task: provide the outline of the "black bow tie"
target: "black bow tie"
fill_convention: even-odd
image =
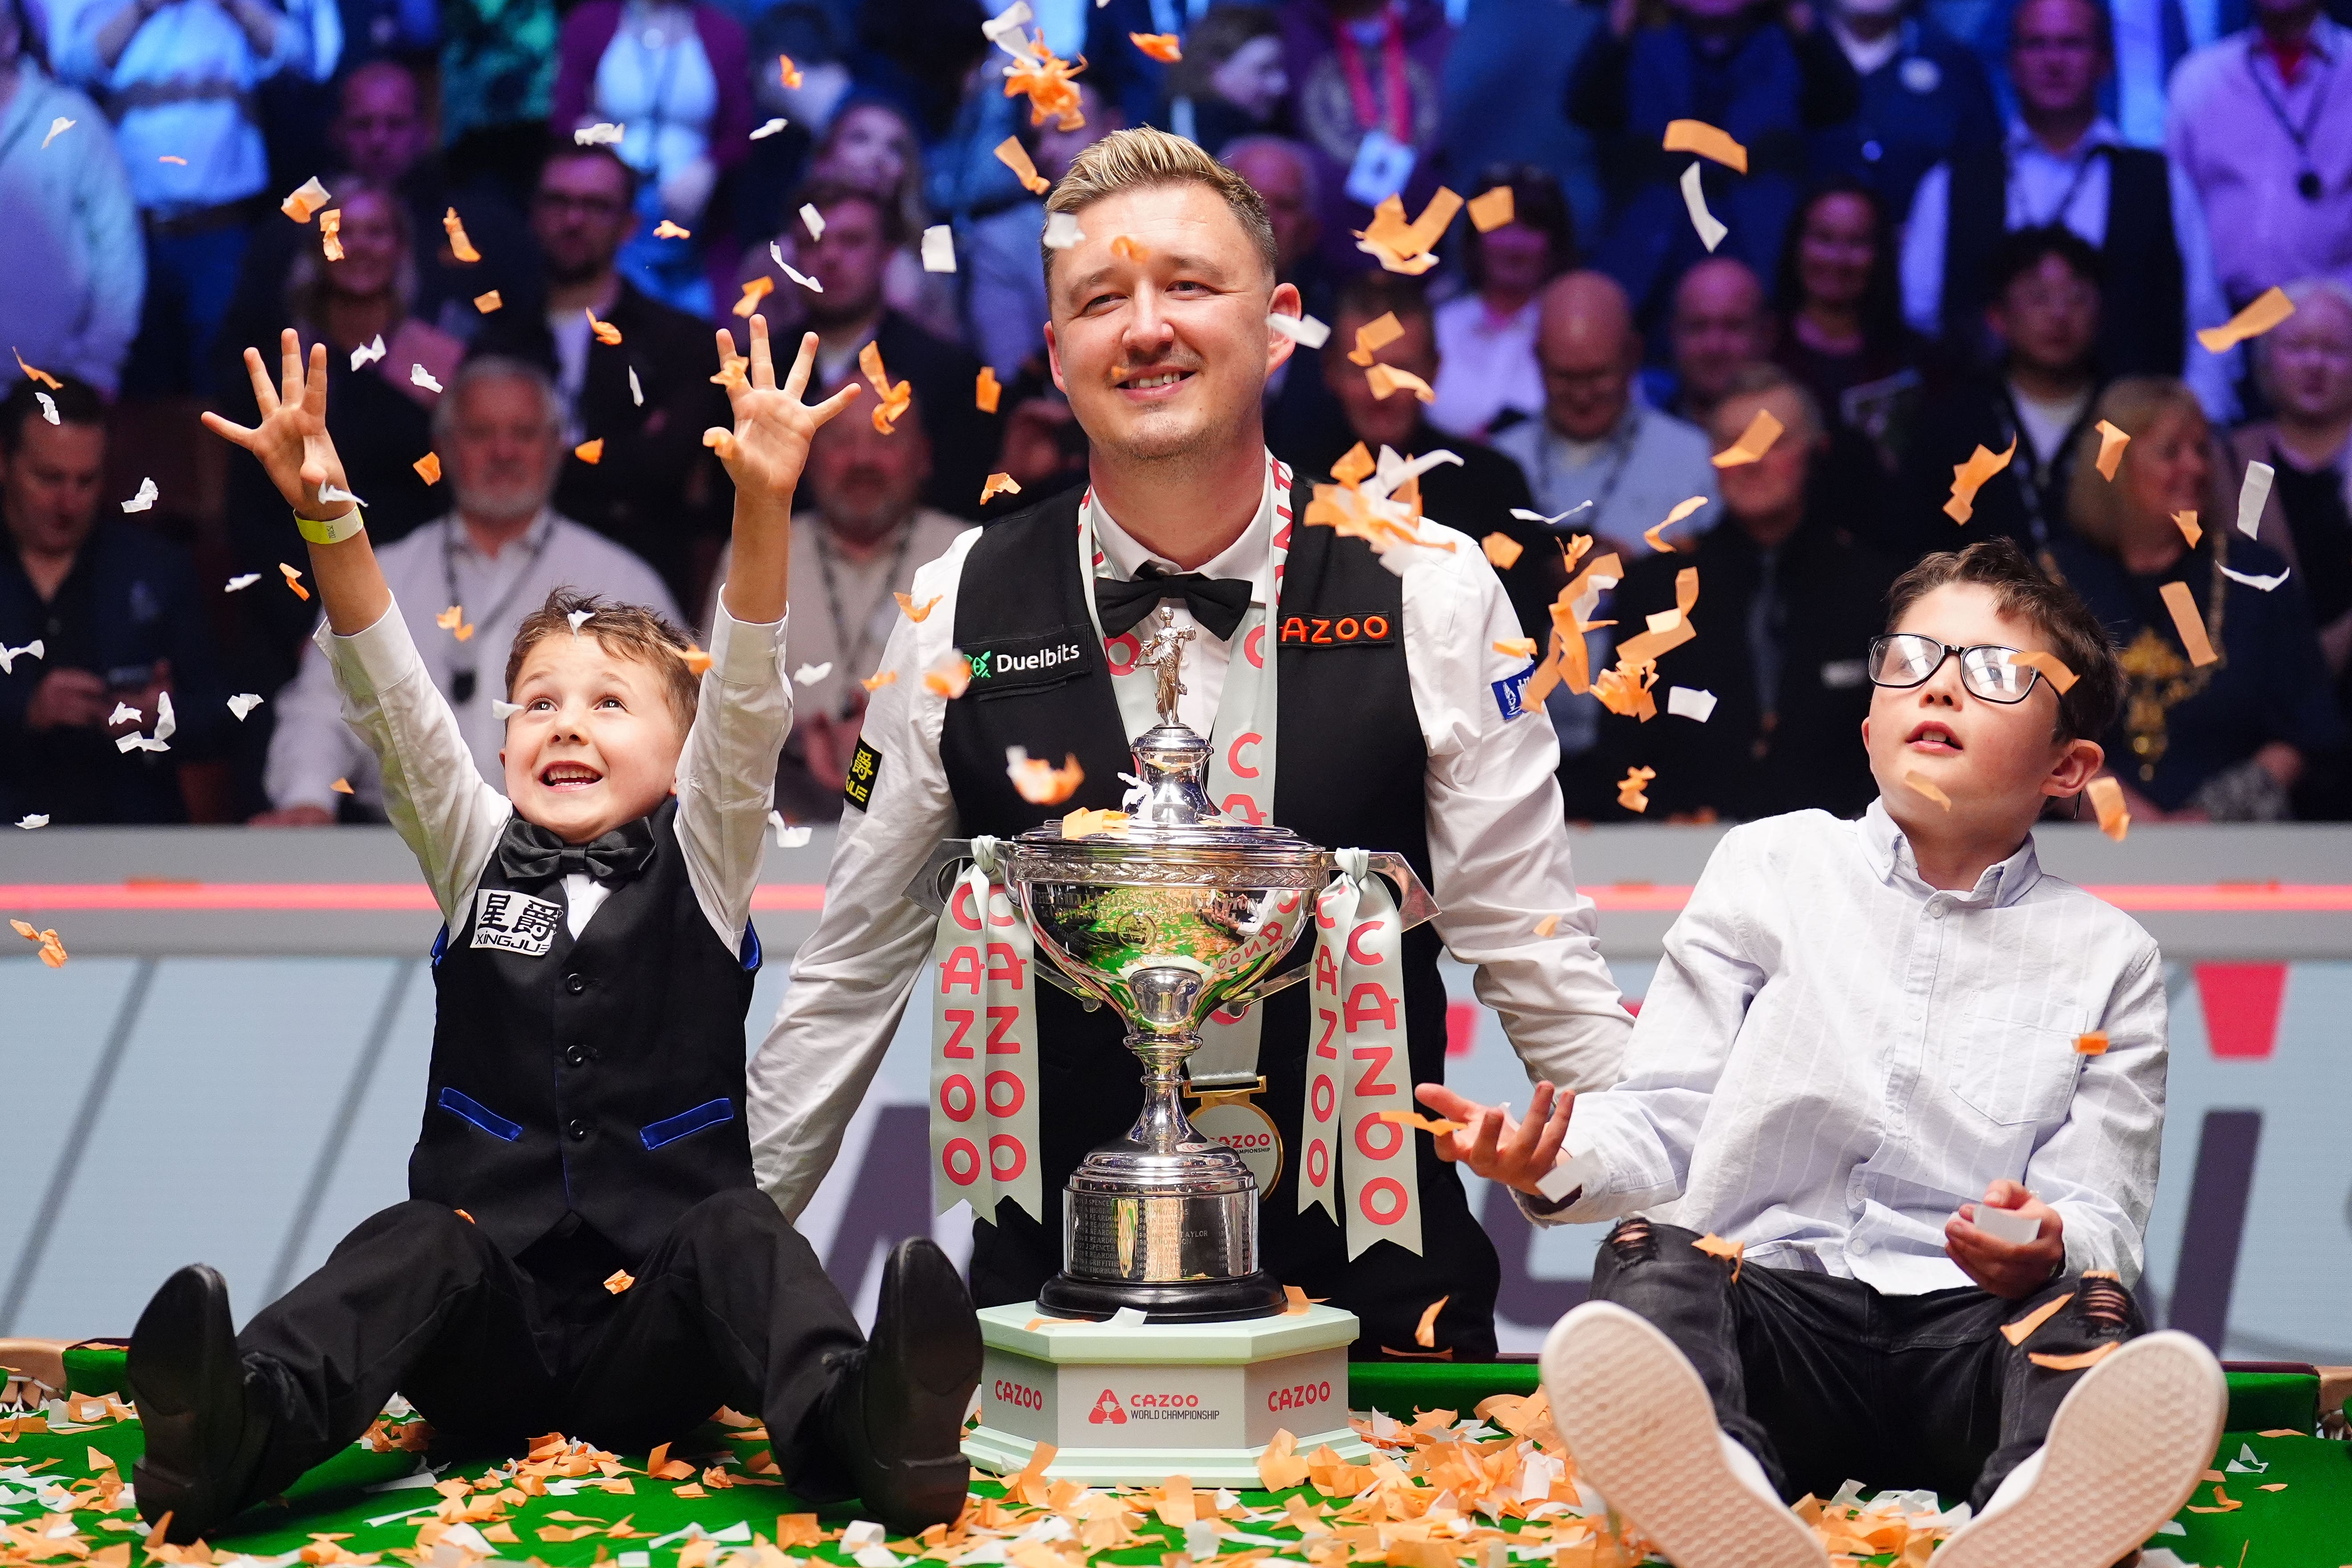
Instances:
[[[1242,579],[1211,579],[1195,573],[1167,576],[1153,563],[1147,563],[1133,582],[1099,577],[1096,583],[1096,601],[1106,636],[1117,637],[1133,628],[1165,599],[1181,599],[1199,624],[1221,640],[1230,640],[1252,602],[1253,584]]]
[[[601,882],[624,880],[642,871],[654,857],[655,847],[648,819],[639,818],[583,845],[571,845],[552,831],[516,816],[510,817],[499,847],[498,861],[508,879],[519,883],[544,883],[580,871]]]

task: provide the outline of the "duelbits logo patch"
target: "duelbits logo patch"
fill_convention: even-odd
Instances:
[[[1017,686],[1055,684],[1079,673],[1087,667],[1084,645],[1074,628],[1063,627],[1033,636],[993,640],[990,647],[963,650],[974,686],[991,690]]]

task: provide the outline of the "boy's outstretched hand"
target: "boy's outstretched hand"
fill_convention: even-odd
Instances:
[[[756,312],[750,320],[750,354],[745,375],[729,378],[728,390],[736,427],[731,431],[714,427],[705,433],[704,443],[716,450],[736,488],[733,555],[724,595],[728,614],[743,622],[766,625],[782,617],[786,605],[792,497],[805,467],[814,434],[861,392],[854,381],[814,406],[801,401],[812,374],[817,341],[814,332],[803,333],[794,360],[781,389],[777,384],[765,318]],[[722,328],[715,334],[721,364],[736,363],[731,335]]]
[[[2007,1300],[2021,1300],[2043,1288],[2063,1268],[2065,1257],[2062,1216],[2020,1184],[2004,1178],[1990,1184],[1982,1205],[2037,1219],[2040,1233],[2029,1243],[2008,1243],[1987,1234],[1976,1226],[1978,1204],[1965,1204],[1946,1226],[1947,1255],[1986,1291]]]
[[[1573,1093],[1557,1093],[1550,1083],[1538,1083],[1534,1089],[1528,1119],[1515,1121],[1506,1108],[1483,1106],[1438,1083],[1415,1086],[1415,1099],[1446,1120],[1463,1124],[1461,1130],[1433,1138],[1440,1158],[1467,1164],[1475,1175],[1533,1194],[1558,1162],[1573,1109]]]
[[[207,410],[200,416],[205,427],[255,455],[289,504],[302,517],[325,522],[352,510],[352,501],[321,502],[319,492],[326,484],[347,489],[345,473],[326,425],[327,377],[325,343],[313,344],[306,374],[298,332],[288,328],[281,336],[280,385],[273,386],[259,350],[248,346],[243,355],[261,416],[258,426],[248,429]]]

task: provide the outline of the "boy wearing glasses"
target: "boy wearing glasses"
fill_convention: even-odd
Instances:
[[[2089,611],[2004,539],[1922,560],[1890,590],[1889,631],[1870,647],[1873,702],[1862,733],[1880,795],[1857,822],[1804,811],[1736,827],[1722,841],[1672,931],[1615,1087],[1572,1097],[1538,1085],[1525,1123],[1429,1084],[1418,1098],[1466,1127],[1439,1140],[1441,1152],[1520,1190],[1529,1213],[1549,1223],[1619,1222],[1599,1251],[1589,1300],[1554,1327],[1541,1361],[1555,1418],[1587,1479],[1679,1568],[1824,1568],[1823,1542],[1783,1501],[1857,1478],[1876,1489],[1929,1488],[1974,1510],[1937,1552],[1937,1568],[2105,1568],[2128,1556],[2188,1499],[2218,1441],[2227,1398],[2220,1364],[2188,1335],[2146,1332],[2132,1296],[2157,1176],[2166,1067],[2166,992],[2156,942],[2123,913],[2038,868],[2031,830],[2046,800],[2078,795],[2098,772],[2122,688],[2114,653]]]

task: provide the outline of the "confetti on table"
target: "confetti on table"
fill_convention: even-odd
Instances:
[[[910,621],[919,624],[924,621],[940,601],[943,595],[937,595],[919,606],[908,593],[894,593],[894,597],[901,609]]]
[[[1375,363],[1366,372],[1367,382],[1376,398],[1384,399],[1402,390],[1408,390],[1423,404],[1433,403],[1436,397],[1433,388],[1415,374],[1383,363]]]
[[[2110,775],[2092,779],[2085,789],[2092,802],[2100,831],[2116,842],[2123,842],[2127,836],[2130,819],[2120,783]]]
[[[1759,408],[1735,443],[1711,458],[1712,466],[1719,469],[1756,463],[1767,454],[1783,432],[1784,425],[1769,409]]]
[[[54,391],[62,389],[62,383],[55,376],[26,363],[19,353],[12,348],[12,352],[20,369],[26,377],[43,384]]]
[[[503,300],[499,290],[491,289],[475,297],[471,302],[479,314],[488,314],[502,309]]]
[[[2077,1055],[2088,1057],[2104,1055],[2109,1049],[2109,1038],[2104,1031],[2090,1031],[2079,1035],[2074,1041],[2074,1050]]]
[[[807,826],[790,824],[782,816],[781,812],[772,810],[768,817],[769,824],[775,831],[775,842],[779,848],[794,848],[807,845],[813,835],[813,829]]]
[[[1958,524],[1965,524],[1972,518],[1974,499],[1983,484],[2010,466],[2016,450],[2016,441],[2013,437],[2010,446],[1999,454],[1992,453],[1979,443],[1966,461],[1955,466],[1950,495],[1942,510]]]
[[[42,639],[36,638],[19,647],[11,648],[0,641],[0,675],[12,673],[14,659],[18,657],[29,657],[37,660],[45,658],[45,645]]]
[[[1415,1342],[1423,1348],[1434,1348],[1434,1324],[1441,1310],[1450,1300],[1450,1294],[1438,1298],[1422,1314],[1414,1332]]]
[[[2218,657],[2211,646],[2190,590],[2185,583],[2176,581],[2163,584],[2158,593],[2170,613],[2181,642],[2194,667],[2200,668],[2217,662]]]
[[[117,751],[126,754],[135,749],[157,753],[170,750],[169,740],[176,732],[176,717],[169,691],[157,694],[157,716],[152,736],[143,736],[135,732],[116,738]],[[119,704],[115,719],[110,719],[110,724],[120,719],[125,710]],[[131,710],[131,715],[135,722],[138,716],[137,710]]]
[[[1502,532],[1496,531],[1484,536],[1480,542],[1482,551],[1491,564],[1498,570],[1508,570],[1521,558],[1525,548],[1519,542]]]
[[[299,580],[302,574],[298,569],[280,562],[278,567],[289,589],[299,598],[306,601],[310,597],[310,594]]]
[[[779,54],[780,86],[789,89],[803,87],[803,79],[802,71],[796,67],[788,55]]]
[[[355,791],[346,777],[339,777],[329,786],[332,792],[347,795],[355,795]]]
[[[441,464],[436,452],[429,451],[410,465],[427,486],[438,483],[442,476]]]
[[[226,705],[236,719],[242,722],[253,709],[262,704],[266,699],[257,693],[238,693],[230,696],[226,700]]]
[[[2198,521],[2198,513],[2194,510],[2184,510],[2172,513],[2172,519],[2182,533],[2188,544],[2193,548],[2200,542],[2202,531]]]
[[[37,945],[39,957],[43,963],[54,969],[62,968],[68,961],[68,955],[55,928],[37,930],[28,922],[19,920],[11,920],[10,926],[20,935]]]
[[[1152,59],[1165,63],[1178,63],[1181,58],[1181,42],[1175,34],[1149,34],[1129,32],[1130,40],[1139,50]]]
[[[442,384],[420,363],[412,363],[410,380],[413,384],[438,394],[444,390]]]
[[[1655,770],[1648,767],[1632,767],[1618,784],[1618,802],[1621,806],[1637,812],[1646,812],[1649,803],[1644,793],[1647,783],[1655,778]]]
[[[1952,804],[1948,795],[1927,776],[1916,769],[1906,772],[1903,781],[1907,786],[1945,811],[1948,813]]]
[[[812,686],[824,680],[833,672],[834,664],[829,661],[823,664],[803,664],[793,672],[793,680],[803,687]]]
[[[1676,504],[1664,520],[1643,531],[1643,540],[1654,550],[1664,552],[1672,551],[1674,547],[1664,542],[1662,536],[1664,530],[1684,520],[1709,503],[1706,496],[1692,496]]]
[[[1709,720],[1718,700],[1710,690],[1674,685],[1669,689],[1666,710],[1669,715],[1683,717],[1703,723]]]
[[[20,829],[32,830],[47,826],[50,821],[50,816],[46,814],[29,814],[15,823]]]
[[[142,512],[151,510],[159,498],[160,492],[154,480],[151,477],[143,479],[134,498],[119,503],[123,512],[128,513]]]
[[[1085,773],[1073,753],[1066,756],[1065,764],[1058,768],[1042,759],[1031,758],[1023,747],[1007,747],[1007,773],[1018,794],[1032,805],[1055,805],[1066,801],[1084,781]]]
[[[594,616],[593,610],[576,610],[567,613],[567,619],[571,632],[576,638],[583,625]]]
[[[980,503],[984,505],[998,494],[1020,494],[1023,487],[1008,474],[1001,471],[988,475],[980,497]]]
[[[779,117],[771,119],[751,132],[748,140],[762,140],[780,132],[790,123],[785,118]]]
[[[1511,224],[1516,218],[1514,190],[1509,184],[1496,186],[1469,200],[1465,209],[1477,232],[1485,233]]]
[[[2011,664],[2034,669],[2047,679],[2056,692],[2062,696],[2072,688],[2078,679],[2077,675],[2054,655],[2040,650],[2026,650],[2011,654]]]
[[[481,257],[467,237],[462,220],[453,205],[446,209],[442,221],[452,255],[457,262],[467,264],[479,263]]]
[[[975,406],[981,412],[992,415],[997,413],[1003,388],[996,378],[992,366],[983,364],[978,373],[975,389]]]
[[[36,397],[45,421],[54,426],[61,426],[61,418],[56,403],[52,395],[45,391],[37,391]]]
[[[1406,224],[1401,196],[1393,194],[1377,205],[1367,229],[1355,232],[1359,250],[1373,256],[1386,270],[1416,277],[1437,264],[1433,249],[1463,205],[1461,196],[1442,185],[1429,201],[1419,218]]]
[[[250,573],[231,576],[225,584],[224,592],[228,593],[239,592],[253,585],[260,580],[261,574],[257,573]]]
[[[280,210],[298,224],[309,224],[317,212],[330,205],[332,197],[314,175],[287,195],[280,203]]]
[[[1319,350],[1328,340],[1330,329],[1326,323],[1310,315],[1302,314],[1295,316],[1274,311],[1267,316],[1267,325],[1276,331],[1307,349]]]
[[[1670,120],[1664,130],[1662,143],[1664,152],[1691,152],[1744,174],[1748,172],[1748,155],[1746,148],[1728,134],[1708,122],[1692,119]]]
[[[2258,537],[2260,521],[2272,489],[2275,470],[2270,464],[2255,461],[2249,463],[2242,482],[2237,515],[2237,525],[2240,531],[2249,538]]]
[[[324,258],[331,263],[344,258],[344,250],[340,238],[341,209],[330,208],[320,213],[318,217]]]
[[[660,239],[687,239],[692,237],[690,230],[667,218],[664,218],[653,231],[654,237]]]
[[[1026,189],[1034,195],[1044,195],[1050,187],[1050,184],[1038,174],[1030,155],[1016,136],[1008,136],[994,148],[994,155],[1012,171]]]
[[[572,455],[583,463],[593,466],[600,463],[604,443],[604,438],[598,437],[579,443],[572,450]]]
[[[632,1287],[636,1280],[625,1270],[617,1269],[603,1281],[604,1287],[609,1292],[615,1295],[625,1292]]]
[[[2132,439],[2131,435],[2106,420],[2101,419],[2095,426],[2101,445],[2095,465],[2103,479],[2112,483],[2126,447]]]
[[[598,319],[592,309],[583,307],[583,313],[596,340],[607,346],[620,346],[624,341],[621,330],[611,322]]]
[[[1713,216],[1706,204],[1702,186],[1702,165],[1695,162],[1686,168],[1679,182],[1687,214],[1694,228],[1707,251],[1712,253],[1727,234],[1727,226]]]
[[[961,652],[951,649],[925,671],[922,680],[925,690],[950,700],[962,696],[969,686],[971,679],[971,663]]]
[[[355,372],[371,363],[383,360],[386,354],[386,348],[380,332],[368,343],[354,348],[350,354],[350,368]]]
[[[2294,315],[2295,308],[2281,288],[2272,287],[2220,327],[2199,330],[2197,335],[2203,347],[2212,353],[2222,353],[2242,342],[2265,333]]]
[[[1087,238],[1073,213],[1056,212],[1048,215],[1043,239],[1044,246],[1057,250],[1069,248],[1083,242]]]
[[[625,129],[624,125],[608,122],[599,122],[591,126],[576,129],[573,133],[575,145],[615,145],[624,139]]]
[[[936,225],[924,229],[921,235],[919,251],[922,268],[929,273],[953,274],[957,269],[952,231],[949,225]]]

